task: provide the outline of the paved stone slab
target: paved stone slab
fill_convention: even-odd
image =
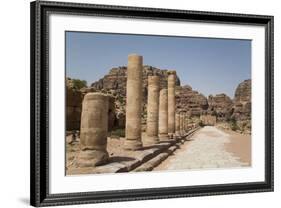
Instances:
[[[178,151],[176,154],[172,156],[162,164],[155,169],[158,170],[174,170],[191,169],[214,168],[225,168],[244,167],[249,165],[249,164],[241,162],[239,158],[231,153],[226,151],[223,144],[230,142],[229,135],[218,129],[217,128],[208,126],[203,128],[194,135],[192,136],[192,140],[188,142],[188,144],[183,146],[182,150]]]
[[[150,171],[157,166],[174,152],[178,147],[178,146],[174,145],[176,146],[172,146],[166,150],[166,151],[159,154],[155,157],[148,161],[149,162],[144,163],[140,166],[135,169],[134,172],[149,171]]]

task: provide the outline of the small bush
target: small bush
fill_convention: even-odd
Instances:
[[[239,125],[238,127],[237,122],[235,118],[232,118],[230,121],[230,126],[231,130],[235,131],[239,130]]]
[[[125,129],[116,129],[112,131],[111,134],[112,136],[125,137]]]
[[[86,87],[87,87],[87,81],[78,79],[72,79],[74,89],[80,90],[81,88]]]
[[[203,122],[203,121],[200,120],[199,125],[200,127],[204,127],[205,126]]]

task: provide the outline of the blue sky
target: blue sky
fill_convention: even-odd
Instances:
[[[136,53],[143,56],[143,61],[144,65],[150,65],[162,69],[172,69],[176,70],[182,85],[186,84],[191,85],[193,89],[202,93],[206,96],[212,94],[225,93],[233,99],[235,89],[242,80],[251,78],[251,40],[220,39],[181,37],[155,36],[141,35],[132,35],[97,33],[76,32],[66,32],[66,77],[82,79],[87,81],[88,85],[98,80],[108,73],[111,68],[121,66],[126,66],[128,54],[132,53]]]

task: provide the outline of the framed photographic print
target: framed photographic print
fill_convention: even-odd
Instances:
[[[36,206],[67,205],[77,204],[209,195],[273,191],[273,20],[272,16],[132,7],[59,2],[36,1],[31,3],[31,205]]]

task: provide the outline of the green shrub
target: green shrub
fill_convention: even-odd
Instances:
[[[200,120],[199,125],[200,127],[204,127],[205,126],[203,122]]]
[[[111,134],[112,136],[125,137],[125,129],[116,129],[112,131]]]
[[[78,79],[72,79],[73,87],[78,90],[84,87],[87,87],[87,81]]]
[[[240,130],[239,129],[239,125],[238,127],[237,122],[235,118],[232,118],[230,121],[230,128],[234,131]]]

